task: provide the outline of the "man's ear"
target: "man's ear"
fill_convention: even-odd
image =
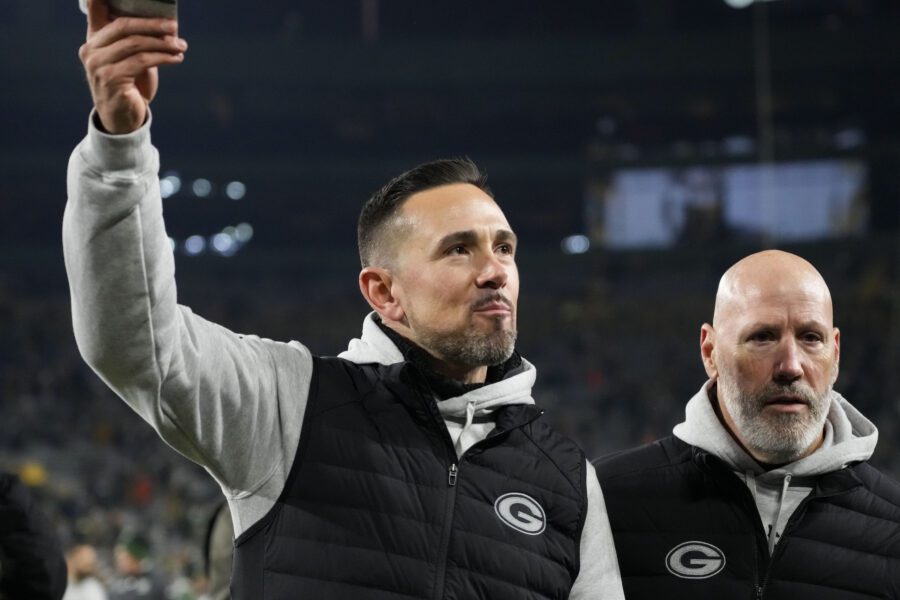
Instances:
[[[834,385],[838,377],[839,372],[840,358],[840,330],[835,327],[833,331],[834,348],[835,356],[834,365],[831,384]]]
[[[384,319],[391,321],[402,321],[405,314],[394,292],[395,280],[387,269],[376,267],[364,267],[360,273],[358,280],[361,293],[372,308],[376,312]]]
[[[701,358],[706,372],[710,380],[715,381],[718,376],[718,371],[714,354],[716,332],[711,324],[705,323],[701,326],[700,341]]]

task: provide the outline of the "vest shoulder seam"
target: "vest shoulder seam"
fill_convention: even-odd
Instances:
[[[597,476],[601,483],[611,481],[625,477],[635,476],[659,470],[668,469],[682,465],[691,461],[690,455],[676,461],[671,461],[666,463],[643,467],[639,467],[604,477]]]

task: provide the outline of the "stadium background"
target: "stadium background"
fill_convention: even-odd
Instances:
[[[362,202],[388,178],[418,163],[443,156],[469,155],[487,171],[498,200],[521,238],[520,350],[540,369],[535,396],[552,420],[596,456],[664,436],[683,416],[683,405],[705,379],[698,352],[699,325],[710,318],[718,276],[737,258],[765,247],[784,247],[813,261],[831,285],[843,343],[841,375],[836,387],[881,428],[874,463],[900,478],[900,35],[900,6],[892,0],[780,0],[738,9],[717,0],[419,2],[404,0],[205,2],[186,0],[180,9],[181,33],[192,44],[184,65],[164,71],[154,111],[154,142],[161,151],[167,221],[175,249],[181,302],[234,330],[305,342],[316,354],[336,354],[357,334],[367,308],[356,289],[355,219]],[[6,1],[0,25],[0,466],[19,473],[33,487],[66,543],[95,543],[108,570],[112,545],[126,531],[143,531],[153,540],[155,562],[186,599],[202,570],[202,538],[219,493],[205,473],[163,445],[81,362],[73,339],[60,240],[67,155],[84,134],[91,101],[76,52],[85,30],[75,2]]]

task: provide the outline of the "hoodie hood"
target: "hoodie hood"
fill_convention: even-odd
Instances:
[[[437,403],[441,414],[445,419],[452,418],[466,419],[470,423],[474,419],[487,415],[499,407],[512,404],[534,404],[531,392],[536,379],[536,368],[523,357],[522,368],[498,382],[488,384],[468,392],[460,396],[446,399]],[[373,312],[364,319],[361,337],[350,341],[347,350],[338,357],[358,364],[375,364],[388,365],[404,362],[405,358],[399,348],[381,329],[375,321]]]
[[[710,395],[713,382],[707,381],[701,389],[687,404],[685,421],[674,427],[673,434],[685,442],[702,449],[724,461],[748,487],[758,511],[763,528],[766,532],[769,552],[773,553],[792,515],[813,489],[817,476],[845,468],[848,464],[870,458],[877,442],[878,433],[876,427],[838,393],[831,391],[829,412],[826,419],[823,444],[811,455],[791,463],[767,471],[746,452],[732,437],[715,413]]]
[[[809,456],[774,469],[767,471],[748,454],[733,438],[718,418],[713,408],[709,392],[713,382],[707,381],[700,390],[687,404],[685,421],[675,426],[673,433],[680,439],[689,444],[700,448],[716,456],[740,473],[751,473],[760,480],[780,481],[787,475],[794,477],[812,477],[844,468],[848,464],[869,459],[874,451],[878,437],[878,431],[874,424],[870,421],[837,392],[831,390],[831,402],[825,426],[825,438],[822,446]]]
[[[338,355],[338,357],[357,364],[379,364],[387,366],[401,362],[405,360],[401,351],[380,328],[373,318],[376,313],[372,312],[364,319],[361,338],[354,338],[349,342],[347,350]]]

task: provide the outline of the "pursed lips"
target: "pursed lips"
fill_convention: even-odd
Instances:
[[[487,314],[492,316],[506,314],[511,314],[512,310],[511,302],[510,302],[505,298],[487,298],[476,303],[473,310],[478,313]]]
[[[765,405],[779,411],[788,412],[798,412],[807,407],[808,403],[803,397],[792,395],[779,395],[766,400]]]

